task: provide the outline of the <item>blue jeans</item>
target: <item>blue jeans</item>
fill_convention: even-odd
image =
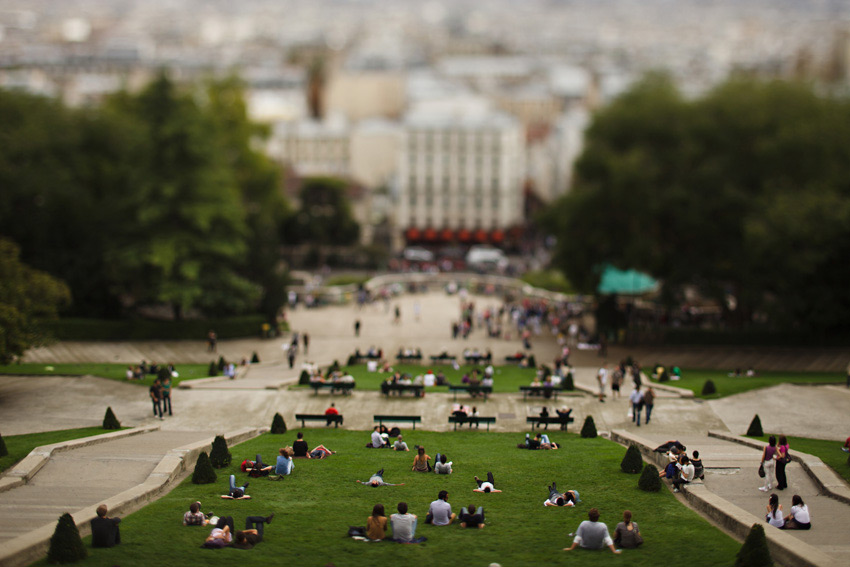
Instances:
[[[639,404],[633,403],[632,402],[633,414],[633,422],[636,422],[639,427],[640,423],[640,413],[641,409]]]
[[[551,443],[547,434],[542,434],[541,437],[541,442],[544,443]]]
[[[230,493],[231,493],[237,488],[236,486],[235,479],[235,475],[230,475],[229,483]],[[245,486],[241,486],[243,487],[238,487],[243,491],[243,495],[245,491]]]
[[[646,411],[645,418],[645,423],[648,423],[650,419],[651,414],[653,407],[654,404],[645,404]]]

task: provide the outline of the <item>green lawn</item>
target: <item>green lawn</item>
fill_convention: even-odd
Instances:
[[[668,385],[692,390],[696,397],[707,399],[716,399],[756,389],[768,387],[784,383],[798,383],[802,384],[825,383],[845,383],[846,377],[835,373],[816,372],[764,371],[753,377],[742,376],[738,377],[728,377],[729,370],[682,369],[682,378],[677,381],[664,382]],[[709,395],[701,395],[706,380],[713,380],[717,393]]]
[[[447,433],[404,431],[408,444],[425,444],[430,455],[444,450],[454,462],[454,474],[447,476],[410,472],[413,454],[365,449],[369,433],[329,429],[311,429],[305,433],[311,447],[320,442],[339,453],[322,461],[296,460],[293,475],[282,480],[252,479],[248,491],[254,498],[249,501],[229,501],[218,498],[226,489],[227,475],[238,470],[238,463],[259,451],[269,462],[282,444],[292,444],[296,431],[281,435],[266,435],[232,448],[234,465],[219,473],[217,484],[196,486],[187,480],[156,502],[122,520],[122,545],[109,549],[90,550],[91,556],[80,565],[133,567],[194,565],[231,566],[239,563],[325,566],[423,565],[443,562],[448,565],[566,565],[587,566],[608,565],[657,567],[685,554],[689,566],[732,565],[739,544],[677,501],[669,490],[648,494],[637,489],[638,475],[626,475],[618,468],[626,449],[603,439],[587,439],[552,431],[551,437],[565,446],[559,451],[525,451],[514,448],[523,435],[475,432]],[[194,500],[203,501],[202,511],[233,516],[237,527],[243,527],[246,515],[277,514],[267,529],[265,541],[249,552],[232,549],[212,550],[198,549],[210,529],[181,526],[182,515]],[[615,556],[608,551],[561,551],[591,507],[597,507],[612,532],[624,509],[631,509],[646,542],[642,548]],[[366,543],[345,537],[349,526],[364,525],[375,503],[383,503],[389,515],[402,500],[420,520],[417,535],[429,538],[425,544]],[[487,528],[480,530],[463,530],[457,526],[435,527],[424,524],[425,513],[441,489],[447,490],[454,511],[467,504],[484,505]],[[545,508],[541,504],[548,495],[546,485],[554,480],[561,489],[578,489],[582,500],[575,508]],[[491,469],[502,494],[473,494],[473,475],[483,476]],[[354,483],[355,479],[365,480],[383,466],[386,481],[406,486],[373,488]],[[240,484],[247,475],[236,473]]]
[[[850,483],[850,464],[848,464],[848,453],[843,452],[840,448],[844,445],[844,440],[830,440],[814,439],[788,436],[789,448],[789,453],[792,454],[796,451],[813,455],[819,458],[839,474],[843,478]],[[766,443],[769,435],[761,437],[751,437]]]
[[[71,429],[19,435],[5,436],[3,438],[9,454],[0,458],[0,472],[4,471],[27,456],[34,448],[45,445],[102,434],[111,432],[100,427],[90,427],[86,428]]]
[[[53,364],[33,363],[23,363],[19,364],[0,365],[0,375],[6,374],[23,375],[39,375],[78,376],[91,375],[150,387],[155,377],[147,374],[144,379],[128,381],[125,376],[129,363],[57,363]],[[175,364],[179,377],[172,380],[174,386],[185,380],[209,377],[209,364]]]

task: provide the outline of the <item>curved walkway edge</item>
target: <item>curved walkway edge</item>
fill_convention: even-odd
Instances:
[[[791,533],[770,528],[764,520],[737,506],[731,502],[711,492],[701,483],[692,483],[680,492],[691,506],[716,522],[739,540],[745,539],[754,524],[760,524],[765,527],[767,542],[772,557],[786,567],[841,567],[842,563],[837,561],[817,548],[794,537]],[[610,433],[610,439],[625,446],[633,444],[641,451],[645,460],[662,468],[667,464],[662,454],[654,452],[654,444],[644,438],[622,430],[615,430]],[[726,439],[726,434],[712,436],[733,442],[741,442],[735,439]],[[759,444],[756,448],[761,449],[764,444]],[[806,455],[810,459],[817,458]]]
[[[143,483],[104,500],[110,511],[120,515],[126,515],[138,510],[169,491],[190,472],[199,454],[210,446],[214,435],[207,439],[172,449],[165,455]],[[15,487],[24,484],[43,467],[53,453],[112,440],[119,436],[136,435],[159,430],[159,425],[145,428],[118,432],[36,448],[10,474],[20,474],[10,479],[15,481]],[[42,558],[46,555],[55,527],[55,521],[4,543],[0,552],[0,564],[4,567],[15,567],[27,565]],[[82,537],[90,534],[90,522],[96,515],[96,506],[89,506],[71,513]],[[224,436],[229,446],[248,440],[265,432],[268,428],[245,428],[229,432]]]

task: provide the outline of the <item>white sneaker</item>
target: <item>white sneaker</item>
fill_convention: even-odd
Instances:
[[[765,492],[770,489],[769,488],[761,487],[760,488],[759,486],[759,490],[763,492]]]

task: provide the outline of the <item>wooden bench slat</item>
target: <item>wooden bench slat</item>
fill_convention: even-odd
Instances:
[[[343,418],[342,414],[324,415],[326,414],[295,414],[295,419],[302,422],[302,428],[306,427],[305,421],[324,421],[326,422],[333,421],[336,429],[343,422]]]
[[[576,420],[571,416],[567,416],[563,417],[555,415],[546,417],[536,416],[527,416],[526,423],[541,424],[545,424],[548,431],[548,424],[555,424],[568,426],[569,423],[572,423]]]
[[[415,424],[421,422],[421,416],[401,415],[373,415],[373,421],[379,423],[379,425],[382,425],[384,421],[393,422],[409,422],[413,424],[413,428],[415,431]]]
[[[489,425],[496,422],[496,417],[484,417],[478,416],[460,417],[452,414],[448,419],[448,423],[454,423],[454,430],[457,430],[457,424],[462,425],[466,423],[475,424],[477,428],[480,423],[484,423],[487,425],[487,429],[489,432]]]

